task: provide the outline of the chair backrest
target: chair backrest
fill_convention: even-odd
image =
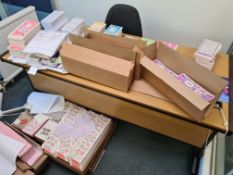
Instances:
[[[142,37],[142,29],[140,17],[138,12],[137,9],[129,5],[121,4],[117,4],[113,6],[112,6],[108,12],[105,21],[107,25],[107,27],[112,24],[115,25],[122,26],[123,28],[123,33],[129,34],[137,36]]]

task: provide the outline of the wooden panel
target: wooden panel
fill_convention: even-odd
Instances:
[[[78,104],[85,106],[89,108],[117,118],[131,123],[157,132],[195,146],[200,147],[204,144],[208,133],[208,129],[202,127],[170,116],[130,102],[108,95],[86,88],[76,85],[57,79],[39,73],[35,76],[29,76],[32,83],[35,88],[42,91],[59,94],[63,95],[66,99]]]

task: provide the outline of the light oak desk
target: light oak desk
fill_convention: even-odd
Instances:
[[[189,117],[187,113],[186,113],[175,104],[161,99],[137,92],[131,91],[127,93],[93,82],[70,74],[64,75],[50,71],[40,71],[34,76],[29,75],[30,80],[34,88],[37,90],[53,93],[61,94],[68,100],[94,110],[125,121],[148,129],[162,134],[178,140],[192,145],[198,148],[202,148],[205,144],[208,134],[210,134],[209,140],[218,132],[226,132],[226,128],[224,126],[220,111],[217,109],[213,109],[209,116],[200,123]],[[227,55],[219,54],[213,71],[218,75],[222,77],[228,77],[228,71],[229,59]],[[193,55],[195,49],[181,46],[178,49],[179,52],[194,60]],[[227,121],[229,121],[229,116],[228,112],[229,108],[229,104],[223,104],[223,108]],[[2,57],[2,61],[10,62],[8,59],[8,53]],[[19,65],[25,68],[28,67],[24,65]]]

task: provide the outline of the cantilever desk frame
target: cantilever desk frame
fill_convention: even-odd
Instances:
[[[226,131],[225,125],[224,127],[220,111],[217,109],[213,109],[207,118],[200,123],[189,117],[187,113],[186,113],[174,104],[148,95],[132,91],[125,93],[97,83],[68,74],[69,75],[64,75],[50,71],[40,71],[34,76],[28,75],[34,89],[47,92],[62,94],[67,100],[99,112],[130,123],[143,127],[194,146],[203,150],[205,143],[210,141],[218,131],[224,133],[227,131],[230,135],[233,128],[232,125],[232,117],[229,117],[229,104],[225,103],[223,105],[223,109],[226,116],[226,120],[229,121],[229,127]],[[224,54],[219,54],[217,57],[216,64],[213,71],[218,75],[224,77],[229,77],[228,67],[229,65],[229,57]],[[183,46],[180,46],[177,51],[191,59],[193,59],[194,48]],[[9,54],[5,54],[0,58],[4,61],[13,64],[8,58]],[[16,64],[19,66],[28,69],[27,65]]]

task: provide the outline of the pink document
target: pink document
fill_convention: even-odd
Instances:
[[[2,122],[0,122],[0,133],[16,140],[23,144],[24,144],[24,146],[22,150],[20,151],[18,156],[21,157],[27,152],[31,149],[32,145],[22,137],[6,125]]]

